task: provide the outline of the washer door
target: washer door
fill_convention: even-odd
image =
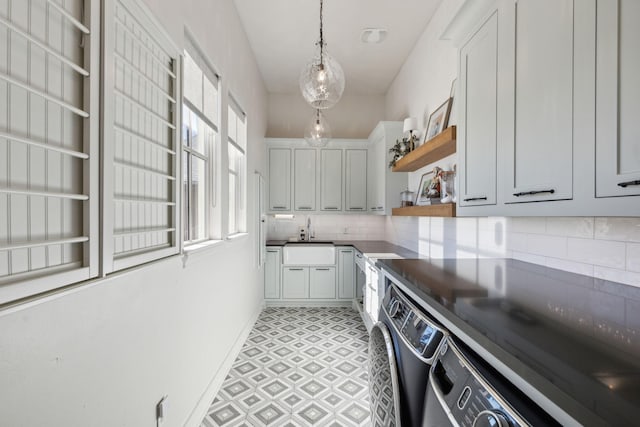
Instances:
[[[387,327],[383,322],[378,322],[372,328],[369,340],[369,387],[371,420],[373,427],[401,427],[398,374],[392,339]]]

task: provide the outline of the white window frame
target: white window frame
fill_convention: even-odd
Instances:
[[[236,183],[240,177],[240,184],[235,195],[236,204],[235,208],[236,218],[235,216],[236,230],[231,230],[229,226],[230,222],[230,216],[227,217],[227,236],[231,237],[242,234],[247,232],[248,215],[247,208],[247,162],[248,140],[248,124],[247,115],[233,96],[229,94],[228,110],[234,110],[236,117],[244,123],[244,139],[245,147],[243,148],[231,135],[229,127],[229,120],[227,120],[227,158],[232,147],[240,152],[242,159],[241,171],[232,170],[230,163],[228,161],[228,176],[232,175],[236,177]],[[238,220],[238,200],[244,208],[244,215],[240,224]],[[228,203],[231,199],[231,195],[228,193]],[[235,134],[237,135],[237,120]],[[228,208],[228,215],[232,211]]]
[[[77,203],[82,203],[82,236],[74,236],[70,238],[37,240],[33,239],[17,242],[11,241],[0,244],[0,249],[9,252],[22,248],[27,249],[74,242],[82,245],[82,262],[29,270],[0,278],[0,305],[46,292],[95,277],[99,274],[99,201],[100,189],[99,182],[100,68],[100,0],[83,0],[84,18],[76,16],[52,0],[47,3],[47,19],[55,14],[64,26],[80,32],[84,45],[84,60],[82,64],[77,64],[60,52],[48,45],[48,40],[43,42],[20,26],[3,17],[0,26],[13,37],[23,40],[29,45],[35,45],[53,58],[58,58],[66,69],[84,75],[83,94],[83,105],[71,105],[58,97],[32,85],[28,79],[17,79],[2,73],[2,79],[8,87],[20,85],[33,97],[39,97],[85,117],[82,134],[83,146],[81,152],[67,151],[53,144],[49,145],[46,137],[35,138],[4,132],[2,138],[15,144],[33,147],[65,156],[79,157],[83,161],[82,169],[83,189]],[[2,190],[9,198],[13,194],[22,194],[28,197],[65,198],[64,194],[46,191],[41,194],[37,191],[12,189],[9,185]]]
[[[186,30],[185,39],[185,53],[189,55],[202,72],[203,85],[202,93],[205,97],[204,84],[205,77],[216,89],[217,94],[216,101],[216,123],[208,117],[186,97],[183,89],[182,104],[214,131],[214,139],[211,144],[207,146],[204,155],[188,146],[183,139],[181,143],[183,161],[185,156],[194,156],[205,162],[206,178],[204,182],[206,186],[205,193],[205,237],[200,239],[187,240],[187,236],[183,236],[183,245],[185,249],[200,247],[203,243],[221,241],[221,227],[219,177],[221,166],[220,143],[221,91],[221,78],[199,47],[190,33]],[[183,230],[187,227],[190,219],[190,215],[183,215]],[[185,209],[183,204],[188,196],[182,192],[181,209]],[[184,89],[185,76],[183,71],[182,85]],[[184,189],[183,181],[180,188]],[[184,178],[184,172],[180,177]]]

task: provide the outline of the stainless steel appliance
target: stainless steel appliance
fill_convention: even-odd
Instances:
[[[469,350],[463,350],[463,344],[457,342],[450,336],[444,340],[430,370],[422,427],[462,426],[467,427],[518,427],[542,425],[546,426],[557,425],[545,412],[538,408],[519,391],[498,374],[474,353]]]
[[[442,328],[393,284],[389,284],[380,309],[379,320],[371,331],[369,351],[369,370],[371,421],[374,426],[385,427],[392,425],[408,427],[421,426],[428,377],[432,362],[446,334]]]

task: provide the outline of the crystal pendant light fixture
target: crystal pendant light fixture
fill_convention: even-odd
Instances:
[[[320,109],[325,109],[333,107],[340,99],[343,93],[345,85],[345,79],[343,70],[339,63],[326,52],[323,31],[323,0],[320,0],[320,38],[316,45],[318,46],[318,50],[313,58],[307,64],[303,69],[300,75],[299,82],[300,89],[304,98],[313,108]]]
[[[313,118],[313,119],[306,128],[304,137],[308,144],[313,147],[325,147],[331,139],[331,129],[324,116],[317,108]]]

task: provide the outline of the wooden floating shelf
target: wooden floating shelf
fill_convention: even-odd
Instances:
[[[392,216],[418,216],[441,217],[456,217],[456,205],[453,203],[443,203],[445,204],[440,204],[421,206],[413,206],[396,208],[392,208]]]
[[[392,169],[393,172],[412,172],[422,167],[435,162],[443,158],[456,152],[456,126],[450,126],[439,134],[397,161],[395,166]]]

